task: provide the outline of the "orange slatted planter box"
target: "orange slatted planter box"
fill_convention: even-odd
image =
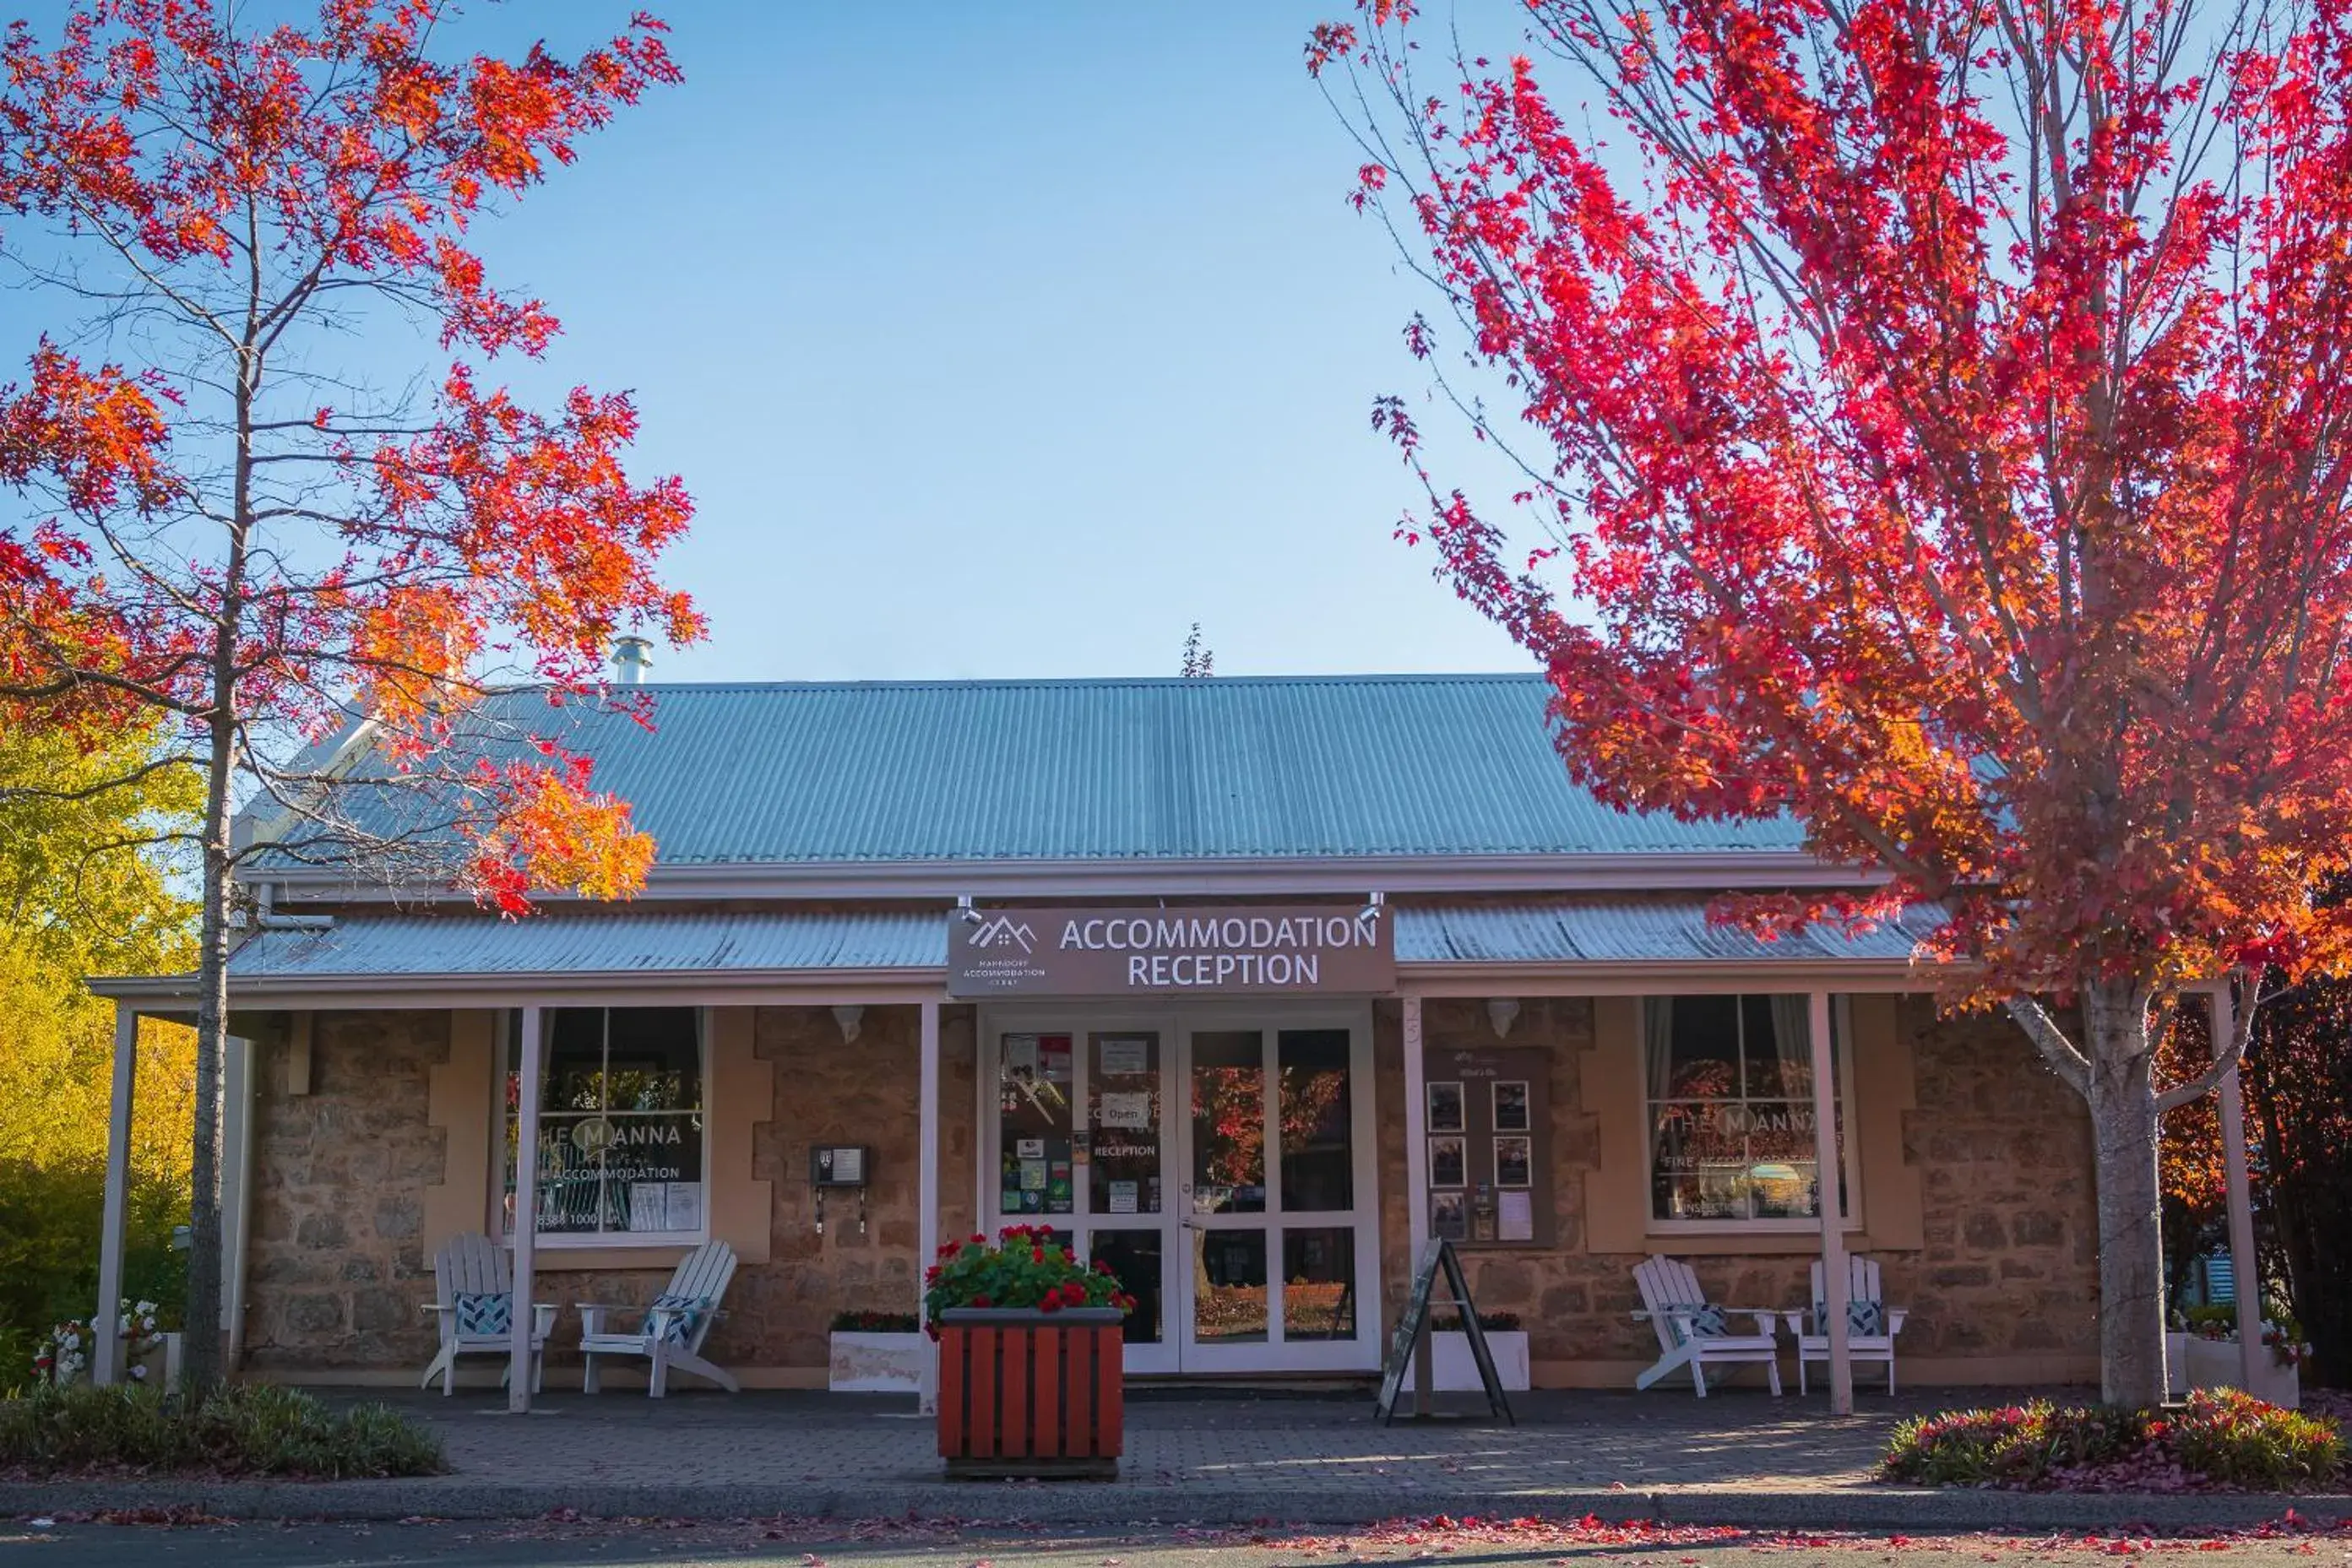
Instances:
[[[939,1445],[950,1479],[1059,1478],[1114,1479],[1123,1446],[1122,1312],[1110,1308],[1070,1308],[1053,1312],[991,1308],[947,1310],[940,1318]]]

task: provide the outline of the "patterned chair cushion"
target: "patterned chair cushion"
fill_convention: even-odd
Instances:
[[[1672,1318],[1678,1338],[1683,1340],[1717,1339],[1727,1337],[1728,1330],[1723,1308],[1708,1303],[1678,1304],[1672,1310]]]
[[[512,1299],[509,1292],[464,1292],[455,1293],[453,1305],[457,1334],[468,1337],[486,1337],[504,1335],[510,1333],[512,1324]]]
[[[659,1313],[667,1311],[676,1314],[667,1319],[665,1336],[670,1343],[683,1346],[690,1343],[697,1327],[709,1305],[708,1298],[665,1294],[657,1298],[647,1316],[641,1331],[649,1335],[656,1332]]]
[[[1847,1310],[1849,1336],[1855,1338],[1877,1338],[1886,1334],[1886,1317],[1882,1303],[1874,1301],[1849,1301]],[[1815,1334],[1826,1335],[1827,1331],[1827,1309],[1824,1303],[1817,1301],[1812,1305],[1812,1320]]]

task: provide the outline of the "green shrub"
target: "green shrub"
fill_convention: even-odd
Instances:
[[[299,1390],[254,1383],[226,1385],[194,1401],[142,1385],[93,1386],[84,1384],[59,1389],[41,1386],[22,1396],[0,1401],[0,1468],[21,1468],[39,1473],[68,1473],[101,1467],[335,1479],[427,1475],[445,1469],[440,1442],[427,1427],[377,1403],[338,1410]]]
[[[2043,1400],[2000,1408],[1948,1412],[1907,1420],[1897,1427],[1881,1467],[1884,1479],[1922,1485],[2070,1489],[2179,1490],[2182,1484],[2225,1485],[2282,1490],[2332,1481],[2345,1465],[2346,1451],[2333,1421],[2280,1409],[2236,1390],[2198,1390],[2179,1411],[2125,1411],[2103,1407],[2055,1406]]]
[[[837,1312],[831,1322],[831,1331],[835,1333],[909,1333],[919,1332],[920,1324],[918,1314],[870,1310],[846,1310]]]
[[[31,1361],[58,1321],[89,1318],[98,1301],[96,1269],[104,1180],[103,1165],[96,1161],[39,1168],[24,1161],[0,1160],[0,1395],[28,1385],[33,1378]],[[184,1293],[184,1255],[171,1247],[172,1228],[187,1220],[188,1197],[184,1186],[142,1181],[131,1187],[127,1222],[123,1296],[157,1302],[163,1327],[179,1327]]]
[[[2231,1302],[2187,1307],[2179,1317],[2189,1332],[2205,1338],[2235,1340],[2238,1329],[2237,1306]],[[2301,1344],[2306,1337],[2303,1325],[2284,1301],[2273,1299],[2265,1301],[2259,1317],[2266,1328],[2275,1329],[2287,1343]]]
[[[1480,1311],[1475,1314],[1481,1330],[1490,1333],[1517,1332],[1522,1328],[1522,1322],[1517,1313],[1507,1311]],[[1434,1314],[1430,1322],[1433,1332],[1448,1333],[1462,1333],[1462,1320],[1458,1312]]]
[[[2347,1449],[2334,1420],[2274,1407],[2240,1390],[2198,1390],[2168,1426],[2169,1443],[2184,1468],[2214,1482],[2263,1490],[2279,1490],[2333,1479],[2346,1464]]]

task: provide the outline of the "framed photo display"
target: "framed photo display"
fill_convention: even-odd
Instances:
[[[1432,1189],[1462,1189],[1467,1186],[1467,1145],[1465,1137],[1458,1135],[1432,1136],[1428,1142],[1428,1179]]]
[[[1426,1188],[1423,1197],[1432,1235],[1473,1249],[1546,1248],[1554,1245],[1557,1218],[1552,1192],[1549,1090],[1554,1051],[1544,1046],[1476,1047],[1434,1047],[1428,1051],[1425,1092]]]
[[[1500,1188],[1530,1188],[1533,1184],[1533,1157],[1531,1138],[1524,1135],[1498,1135],[1493,1139],[1495,1183]]]

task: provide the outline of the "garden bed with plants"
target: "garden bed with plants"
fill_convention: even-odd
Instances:
[[[2237,1390],[2197,1390],[2179,1407],[2136,1411],[2035,1402],[1998,1408],[1948,1412],[1907,1420],[1896,1428],[1882,1467],[1882,1479],[1915,1485],[2077,1492],[2309,1491],[2339,1490],[2348,1482],[2346,1447],[2335,1419],[2279,1408]]]
[[[209,1478],[371,1479],[435,1475],[446,1469],[440,1440],[425,1424],[379,1403],[333,1408],[302,1391],[268,1385],[229,1385],[194,1399],[149,1385],[39,1385],[17,1396],[0,1399],[0,1479],[23,1480],[167,1475]]]

